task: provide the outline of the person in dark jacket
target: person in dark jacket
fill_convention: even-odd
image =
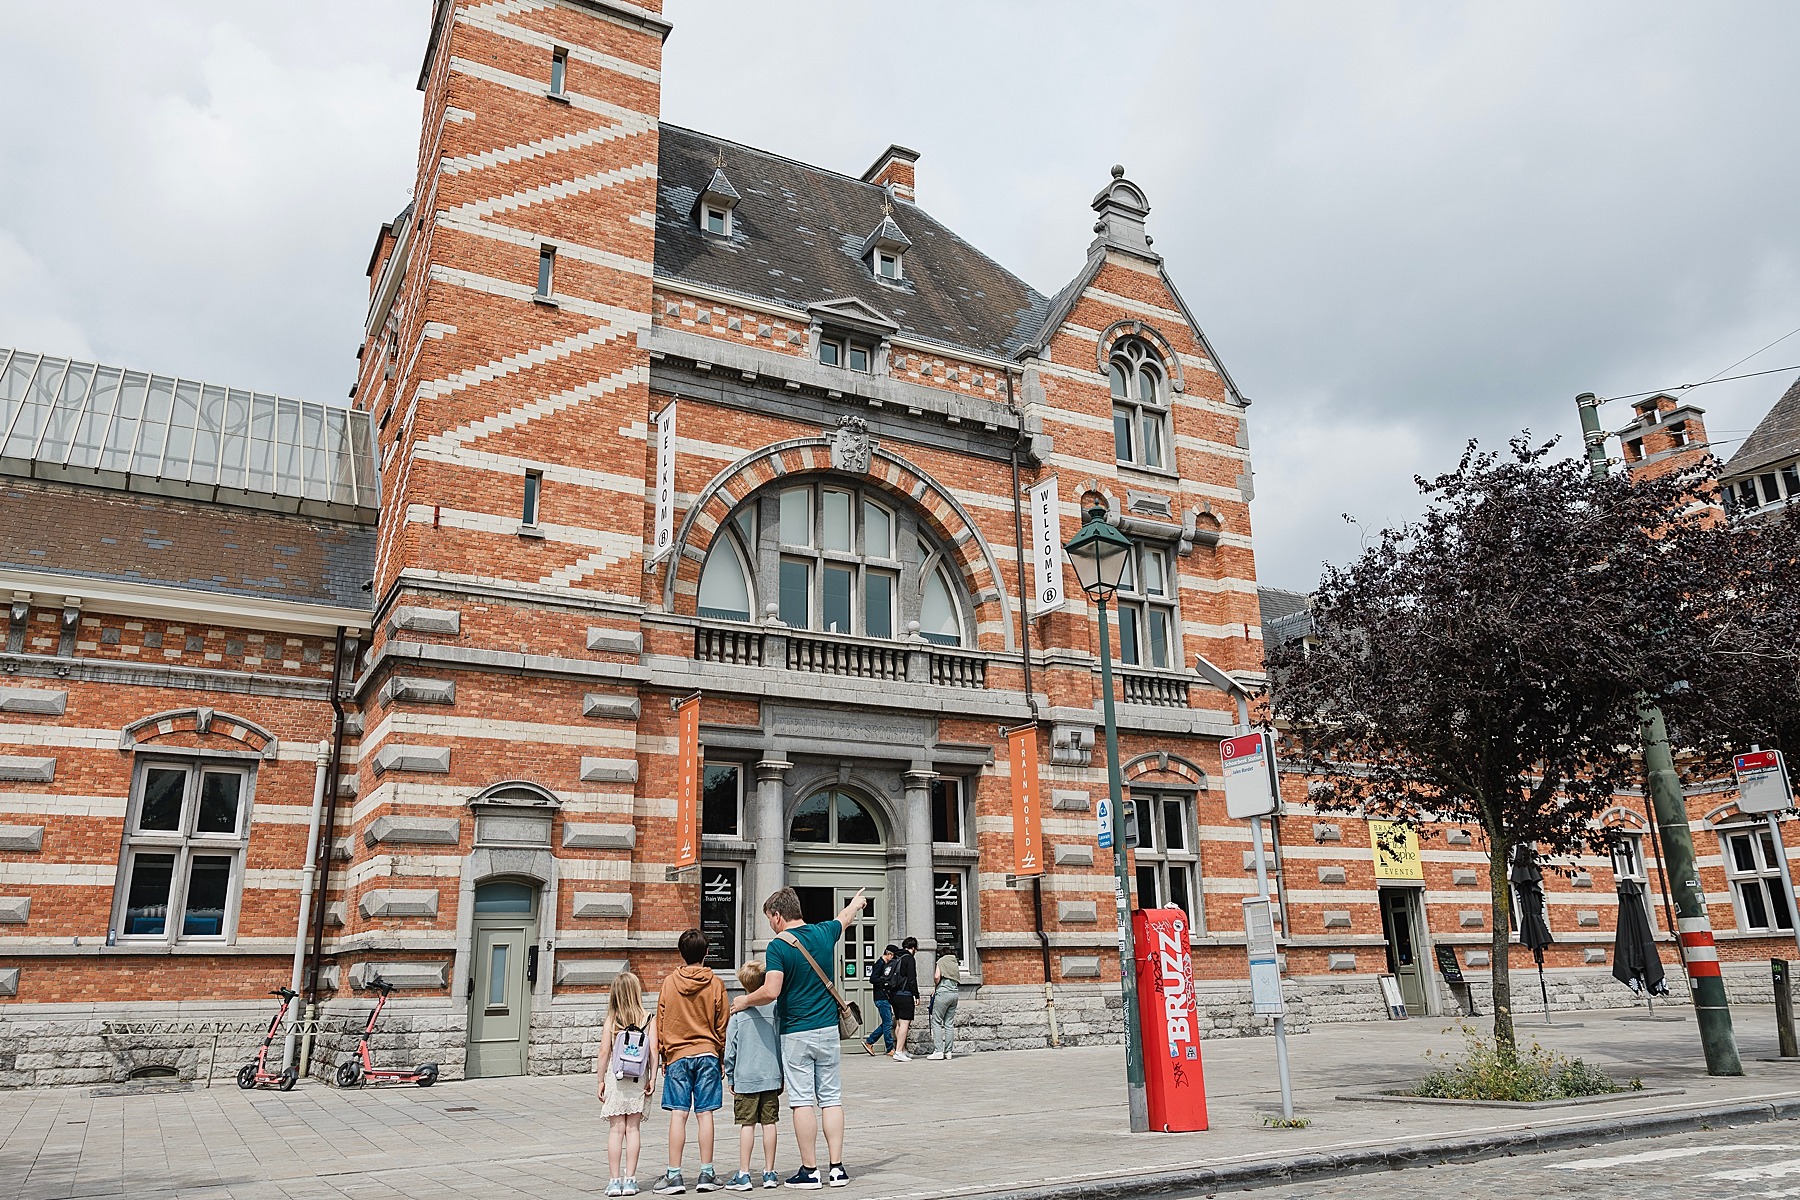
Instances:
[[[874,1003],[880,1018],[880,1026],[863,1041],[865,1052],[873,1056],[876,1052],[874,1044],[877,1040],[885,1041],[887,1053],[891,1055],[895,1048],[893,1011],[891,1001],[890,983],[895,973],[895,960],[900,956],[900,947],[890,943],[873,965],[869,978]]]
[[[911,1056],[906,1052],[907,1035],[915,1015],[915,1003],[919,993],[915,957],[918,941],[910,936],[903,940],[900,953],[891,966],[888,988],[890,1003],[894,1020],[894,1049],[890,1055],[898,1062],[910,1061]]]

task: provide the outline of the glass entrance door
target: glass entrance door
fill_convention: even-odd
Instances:
[[[845,1000],[856,1005],[863,1017],[862,1033],[866,1034],[877,1026],[878,1018],[868,977],[885,944],[885,901],[880,886],[862,886],[867,902],[858,919],[846,925],[829,966],[821,962],[831,973]],[[803,917],[809,924],[834,919],[856,894],[859,886],[795,884],[795,889],[800,898]]]

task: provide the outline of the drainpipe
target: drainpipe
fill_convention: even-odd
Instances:
[[[318,982],[321,969],[322,947],[330,870],[333,857],[338,785],[346,715],[341,700],[346,645],[345,628],[340,625],[336,632],[329,696],[334,715],[332,738],[326,769],[324,792],[325,809],[322,820],[320,836],[314,849],[314,860],[317,865],[317,902],[312,911],[313,936],[310,955],[311,965],[306,977],[307,1014],[310,1019],[318,1016]],[[302,1074],[309,1068],[314,1034],[309,1026],[301,1052]]]
[[[321,741],[318,745],[314,793],[310,815],[306,855],[300,894],[299,911],[289,989],[298,993],[302,985],[307,954],[307,938],[309,919],[317,875],[316,859],[329,753],[328,743]],[[289,1026],[284,1042],[282,1066],[284,1070],[293,1064],[296,1051],[296,1033],[304,1006],[290,1006]]]
[[[1024,434],[1022,419],[1010,454],[1015,545],[1015,563],[1018,582],[1020,647],[1025,695],[1035,724],[1040,716],[1033,683],[1030,628],[1028,614],[1030,590],[1026,578],[1020,482],[1020,440]],[[1053,1048],[1061,1046],[1053,989],[1050,945],[1043,918],[1042,875],[1033,876],[1033,902],[1034,924],[1041,951],[1045,1007],[1050,1043]],[[1017,413],[1012,374],[1008,367],[1005,377],[1008,405]]]

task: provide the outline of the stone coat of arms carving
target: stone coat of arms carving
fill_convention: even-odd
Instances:
[[[839,418],[837,429],[830,435],[832,467],[837,470],[855,473],[867,473],[870,467],[873,445],[865,420],[859,417],[847,415]]]

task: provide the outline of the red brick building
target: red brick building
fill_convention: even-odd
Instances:
[[[660,122],[663,21],[653,0],[439,0],[419,81],[425,100],[415,203],[382,228],[372,255],[366,338],[349,410],[16,351],[0,361],[0,585],[13,595],[0,727],[0,1084],[77,1082],[210,1067],[194,1036],[123,1031],[107,1021],[249,1021],[295,972],[331,1026],[368,1012],[352,985],[378,974],[399,988],[384,1056],[439,1060],[446,1076],[589,1070],[607,982],[627,965],[656,984],[684,927],[705,926],[724,970],[765,944],[760,899],[787,883],[820,915],[861,886],[874,901],[835,964],[853,995],[879,948],[908,934],[966,963],[962,1029],[977,1046],[1043,1046],[1054,1014],[1066,1042],[1119,1035],[1111,857],[1095,847],[1095,799],[1105,793],[1095,615],[1078,590],[1051,612],[1020,590],[1029,556],[1022,491],[1055,478],[1063,540],[1095,503],[1138,544],[1115,624],[1122,768],[1140,819],[1135,903],[1186,907],[1215,1032],[1248,1031],[1240,899],[1254,890],[1247,830],[1224,815],[1217,750],[1236,714],[1193,670],[1199,657],[1254,685],[1269,603],[1255,581],[1246,405],[1151,243],[1146,195],[1117,167],[1068,233],[1091,240],[1082,271],[1053,296],[1037,292],[935,220],[911,150],[892,145],[857,177]],[[1296,1021],[1377,1018],[1390,947],[1419,967],[1444,943],[1480,972],[1485,858],[1465,833],[1425,847],[1421,880],[1382,883],[1361,823],[1315,818],[1297,781],[1274,841]],[[1594,861],[1551,898],[1565,1002],[1597,1002],[1611,932],[1609,864]],[[1039,886],[1016,881],[1005,727],[1038,723],[1047,868]],[[674,875],[675,702],[702,696],[704,848],[699,874]],[[351,1040],[328,1030],[314,1051],[314,1073],[329,1072]],[[1449,1005],[1432,971],[1419,971],[1421,1012]]]

